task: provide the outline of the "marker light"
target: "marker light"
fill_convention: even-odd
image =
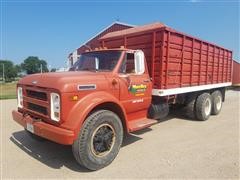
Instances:
[[[73,97],[72,95],[70,99],[73,101],[77,101],[78,100],[78,96],[77,95],[73,95]]]

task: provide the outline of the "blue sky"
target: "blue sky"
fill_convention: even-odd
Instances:
[[[78,47],[84,42],[113,22],[118,19],[122,22],[137,25],[141,25],[159,21],[173,28],[208,41],[216,43],[234,51],[234,59],[240,60],[239,49],[239,2],[235,1],[216,2],[210,1],[200,1],[196,0],[177,2],[179,1],[123,1],[125,2],[97,1],[92,2],[86,1],[82,2],[74,1],[48,1],[24,0],[6,1],[2,0],[1,5],[1,46],[2,44],[0,59],[8,59],[14,61],[14,63],[20,63],[29,56],[37,56],[42,59],[46,60],[51,67],[61,67],[66,65],[67,57],[69,53]]]

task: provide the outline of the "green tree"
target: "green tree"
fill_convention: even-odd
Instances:
[[[5,81],[10,81],[14,80],[15,77],[17,77],[17,71],[16,66],[14,66],[13,62],[8,60],[0,60],[0,70],[1,74],[0,76],[3,81],[3,72],[4,70],[4,75]]]
[[[42,72],[48,72],[47,63],[45,60],[40,60],[38,57],[34,56],[29,56],[29,57],[25,59],[23,63],[21,64],[21,68],[28,74],[40,73],[41,71],[41,66],[42,68]]]
[[[56,68],[52,68],[51,71],[52,72],[56,72]]]
[[[22,71],[21,65],[17,65],[19,64],[15,65],[15,66],[17,73],[21,73]]]

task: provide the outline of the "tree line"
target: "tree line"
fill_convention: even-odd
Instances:
[[[44,60],[40,59],[36,56],[30,56],[24,60],[23,63],[19,64],[14,64],[12,61],[8,60],[0,60],[0,73],[1,71],[0,78],[1,80],[6,82],[10,82],[14,80],[18,77],[25,76],[23,75],[29,74],[33,74],[43,72],[49,72],[49,71],[53,72],[57,70],[54,68],[50,70],[48,68],[47,62]]]

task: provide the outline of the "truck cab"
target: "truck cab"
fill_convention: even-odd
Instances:
[[[141,50],[132,50],[121,48],[116,49],[104,49],[87,52],[82,54],[79,59],[68,72],[56,73],[49,73],[30,75],[21,79],[17,85],[18,101],[18,110],[12,112],[14,120],[21,124],[32,137],[40,137],[48,139],[61,144],[72,145],[76,160],[82,165],[91,169],[98,169],[107,165],[116,155],[121,145],[124,132],[131,132],[151,125],[157,121],[146,118],[148,110],[151,103],[152,93],[152,84],[145,61],[144,54]],[[96,158],[94,162],[82,161],[83,156],[91,156]],[[86,147],[90,144],[91,150],[85,148],[83,155],[78,156],[82,147]],[[97,161],[107,158],[106,162],[98,164]],[[81,142],[83,137],[88,138],[83,142]],[[86,128],[89,132],[85,135]]]

